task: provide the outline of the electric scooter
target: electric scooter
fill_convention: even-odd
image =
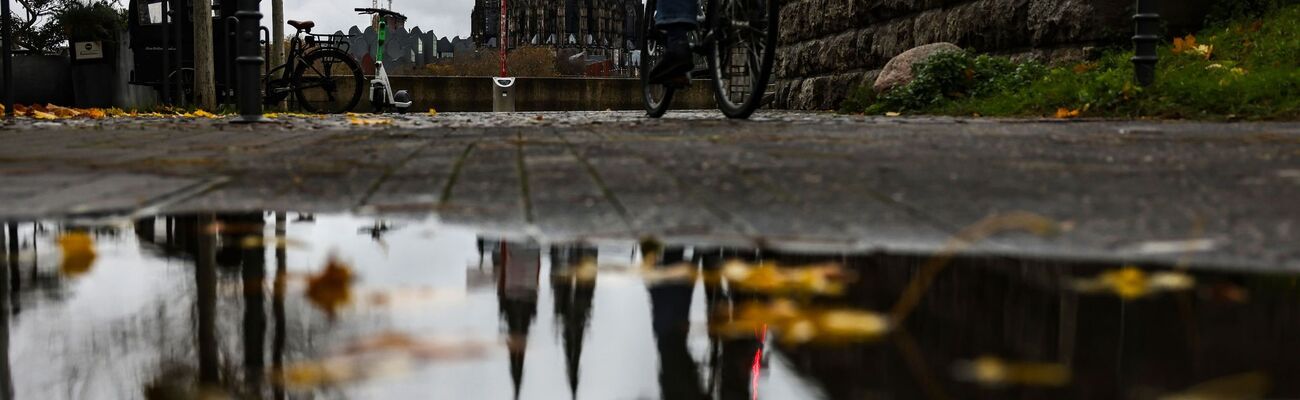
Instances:
[[[387,10],[374,8],[357,8],[353,10],[363,15],[375,14],[379,16],[379,27],[377,33],[377,49],[375,59],[375,76],[371,83],[369,97],[374,112],[380,113],[394,107],[398,113],[405,113],[412,103],[409,93],[405,90],[393,91],[383,64],[383,59],[385,44],[388,18],[393,18],[399,21],[405,21],[407,17],[399,13]]]

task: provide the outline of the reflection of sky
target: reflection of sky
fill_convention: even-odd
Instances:
[[[341,389],[349,398],[511,398],[513,389],[495,288],[492,284],[466,290],[467,270],[479,268],[475,232],[442,224],[435,219],[394,220],[381,245],[361,229],[373,227],[373,219],[353,216],[318,216],[314,222],[298,222],[290,214],[288,269],[297,276],[319,270],[331,252],[352,265],[360,280],[358,294],[431,288],[442,294],[436,300],[398,307],[374,308],[362,304],[344,311],[333,324],[302,300],[302,284],[290,284],[287,302],[290,349],[323,348],[369,333],[396,331],[420,337],[448,337],[484,340],[496,344],[484,359],[423,364],[407,374],[347,385]],[[69,299],[32,308],[12,322],[10,357],[19,398],[137,398],[144,382],[156,378],[159,360],[176,359],[196,365],[192,323],[194,266],[185,261],[168,261],[142,251],[133,233],[127,232],[115,238],[100,238],[97,243],[99,258],[90,274],[68,281]],[[626,274],[599,274],[582,354],[578,398],[599,399],[659,398],[658,358],[651,326],[649,298],[644,283]],[[550,259],[543,250],[536,315],[529,332],[521,399],[570,398],[560,325],[556,318],[549,276]],[[243,354],[240,324],[244,309],[238,293],[220,289],[218,334],[225,354]],[[761,388],[764,398],[809,398],[809,394],[776,356]],[[693,304],[691,349],[701,361],[707,349],[703,293],[698,289]],[[635,258],[631,242],[599,245],[601,265],[626,265]],[[273,248],[266,251],[268,326],[266,336],[268,367],[274,322],[270,315],[270,281],[276,268]],[[45,265],[58,262],[52,236],[43,239]],[[230,287],[235,276],[223,272],[221,287]],[[227,368],[238,369],[243,365],[235,358],[226,358]],[[302,361],[302,352],[289,352],[287,362]],[[266,236],[274,233],[274,218],[267,217]],[[293,343],[306,337],[318,344]]]

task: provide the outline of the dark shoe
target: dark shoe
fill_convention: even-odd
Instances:
[[[684,31],[673,32],[669,31],[663,55],[657,64],[653,66],[649,73],[649,82],[659,84],[678,83],[685,78],[687,73],[694,69],[694,57],[690,50],[689,42]]]

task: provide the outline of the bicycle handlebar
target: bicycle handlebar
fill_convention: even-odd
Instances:
[[[381,17],[386,16],[396,18],[402,21],[406,21],[407,17],[399,13],[392,11],[383,9],[373,8],[357,8],[353,9],[360,14],[377,14],[381,16]]]

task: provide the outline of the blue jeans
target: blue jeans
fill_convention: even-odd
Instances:
[[[692,29],[698,25],[697,14],[699,9],[698,0],[661,0],[657,3],[655,19],[656,25],[661,27],[671,24],[687,24]]]

